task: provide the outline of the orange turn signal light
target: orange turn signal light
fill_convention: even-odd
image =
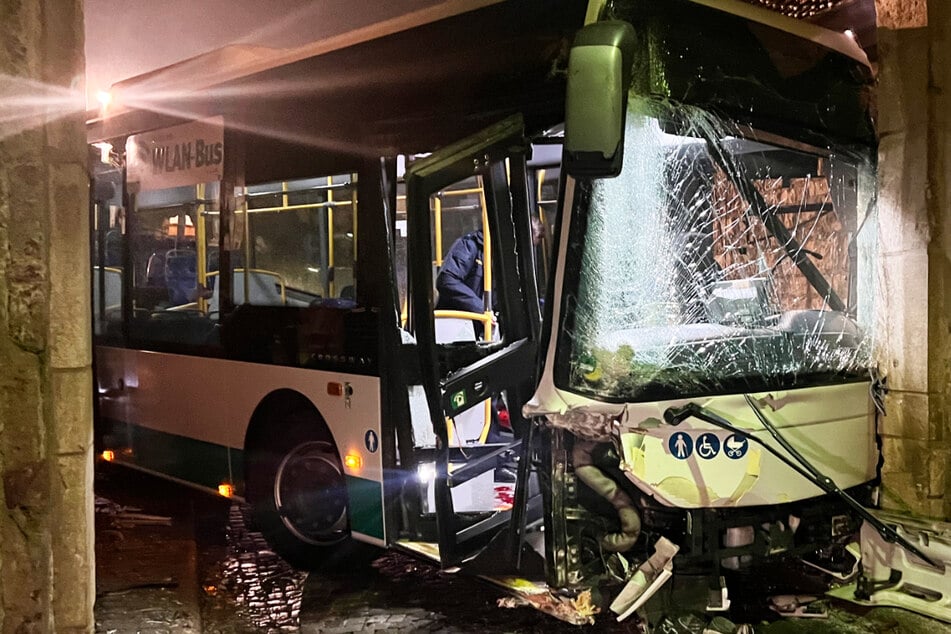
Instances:
[[[112,450],[104,450],[101,455],[102,459],[106,461],[110,462],[115,460],[115,452]]]
[[[328,395],[335,396],[342,396],[344,392],[344,388],[342,383],[334,382],[329,382],[327,385],[327,391]]]
[[[234,493],[234,486],[229,483],[222,483],[218,485],[218,492],[222,497],[229,498],[233,497]]]
[[[358,454],[354,453],[349,453],[344,456],[343,462],[345,467],[349,470],[353,471],[361,469],[363,465],[363,461],[362,457]]]

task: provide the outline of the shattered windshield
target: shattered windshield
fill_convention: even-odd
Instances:
[[[622,173],[617,178],[578,182],[576,186],[564,292],[557,383],[570,390],[610,400],[638,401],[834,383],[867,376],[871,353],[876,225],[870,200],[872,173],[869,163],[843,151],[814,149],[751,131],[742,136],[736,128],[704,111],[655,98],[630,98]]]

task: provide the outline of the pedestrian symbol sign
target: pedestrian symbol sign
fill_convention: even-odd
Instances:
[[[743,457],[746,453],[749,446],[749,442],[747,438],[734,434],[730,435],[732,436],[727,437],[724,443],[724,452],[730,459],[738,459]]]
[[[701,458],[709,460],[716,456],[720,450],[720,440],[714,433],[705,433],[700,435],[697,439],[695,448],[696,452]]]
[[[379,446],[379,442],[377,434],[374,430],[368,430],[365,435],[365,445],[367,449],[370,453],[375,453]]]
[[[668,447],[672,456],[681,460],[687,460],[693,451],[693,440],[689,435],[683,432],[678,432],[670,436],[668,443]]]

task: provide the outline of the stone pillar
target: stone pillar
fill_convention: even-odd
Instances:
[[[92,429],[87,180],[85,161],[83,75],[84,71],[82,0],[44,0],[24,2],[0,1],[0,73],[7,78],[0,99],[37,96],[42,101],[17,121],[0,120],[0,481],[0,631],[4,633],[93,631],[94,575],[93,554]]]
[[[947,160],[944,149],[950,138],[947,97],[941,94],[950,71],[942,65],[944,24],[951,13],[944,3],[921,0],[876,0],[878,19],[879,86],[878,101],[880,145],[879,154],[879,209],[882,256],[880,366],[888,380],[887,412],[881,428],[884,455],[883,478],[883,506],[938,517],[949,516],[946,473],[949,437],[945,411],[948,389],[948,302],[944,289],[949,269],[946,221],[948,207]]]
[[[934,0],[928,5],[929,52],[929,155],[928,203],[931,238],[928,251],[929,273],[929,313],[928,318],[929,338],[928,379],[932,405],[929,412],[929,448],[927,456],[928,497],[936,505],[940,500],[944,517],[951,518],[951,470],[947,467],[951,461],[951,112],[951,67],[951,7],[947,1]]]

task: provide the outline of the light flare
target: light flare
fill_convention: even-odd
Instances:
[[[38,128],[71,115],[82,113],[86,109],[85,98],[82,92],[68,88],[47,84],[26,78],[0,74],[0,141],[28,130]]]

